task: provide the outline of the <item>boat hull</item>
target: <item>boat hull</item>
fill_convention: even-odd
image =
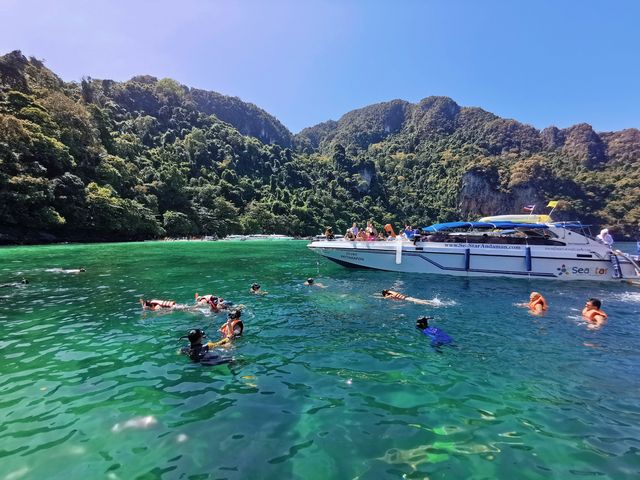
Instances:
[[[579,280],[616,281],[638,278],[633,265],[621,257],[618,265],[614,265],[609,255],[584,248],[513,245],[421,243],[414,245],[409,242],[372,242],[322,241],[310,243],[309,248],[328,259],[346,267],[362,268],[411,273],[443,274],[456,276],[479,277],[500,277],[554,279],[565,281]]]

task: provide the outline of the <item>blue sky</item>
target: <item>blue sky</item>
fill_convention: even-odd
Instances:
[[[189,86],[212,90],[254,103],[274,115],[293,132],[370,104],[400,98],[413,102],[430,95],[447,95],[463,106],[479,106],[494,113],[542,128],[549,125],[564,127],[587,121],[599,132],[640,126],[640,1],[542,0],[476,1],[274,0],[227,0],[67,1],[1,0],[0,5],[0,54],[16,49],[41,59],[65,80],[78,80],[83,76],[124,80],[140,73],[172,78]]]

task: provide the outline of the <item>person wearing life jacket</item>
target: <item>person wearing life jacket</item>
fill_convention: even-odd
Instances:
[[[172,300],[160,300],[158,299],[146,300],[142,298],[140,300],[143,310],[150,309],[148,310],[154,311],[164,309],[174,309],[176,306],[176,302]]]
[[[394,239],[396,238],[396,234],[391,224],[385,224],[383,228],[389,237]]]
[[[428,317],[424,316],[417,319],[416,324],[416,328],[420,330],[424,334],[431,339],[431,345],[434,347],[447,344],[451,344],[453,340],[450,336],[440,329],[435,327],[430,327],[428,323],[429,320],[433,320],[433,317]]]
[[[191,329],[186,336],[179,337],[182,339],[188,339],[190,343],[189,346],[183,347],[180,351],[180,353],[188,356],[194,362],[209,365],[214,365],[231,362],[231,358],[225,358],[211,353],[211,350],[215,347],[227,343],[230,341],[226,338],[218,342],[208,342],[205,344],[202,343],[203,339],[207,337],[206,333],[200,329]]]
[[[256,295],[265,295],[269,292],[263,291],[261,289],[261,288],[260,284],[256,283],[253,283],[250,288],[249,294],[250,293]]]
[[[606,321],[608,317],[606,313],[601,310],[601,300],[594,298],[589,298],[585,304],[585,306],[582,311],[582,317],[591,322],[596,326],[600,326]]]
[[[389,290],[382,290],[382,297],[388,299],[409,301],[410,302],[418,304],[425,305],[437,306],[437,303],[429,300],[420,299],[402,294],[401,293]]]
[[[228,339],[232,339],[243,335],[244,326],[242,320],[240,319],[241,315],[241,311],[236,309],[228,314],[228,318],[226,323],[221,326],[219,330],[223,337]]]
[[[195,300],[198,305],[209,305],[212,311],[218,312],[229,307],[230,303],[221,298],[211,294],[200,296],[196,291],[195,296]]]
[[[531,292],[530,296],[530,300],[527,305],[531,312],[535,314],[540,314],[546,311],[549,308],[545,299],[540,293],[536,292]]]

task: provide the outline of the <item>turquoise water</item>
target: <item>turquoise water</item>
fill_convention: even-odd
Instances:
[[[0,288],[0,479],[43,478],[174,479],[233,478],[323,479],[432,478],[640,478],[640,323],[640,289],[624,285],[424,276],[343,269],[307,251],[305,242],[193,242],[42,246],[0,249],[0,283],[27,277],[32,282],[24,288]],[[142,313],[137,299],[141,296],[191,302],[195,293],[215,293],[245,306],[245,335],[223,354],[235,357],[232,364],[204,368],[177,354],[179,339],[191,327],[203,327],[213,338],[224,317],[198,312]],[[434,315],[436,325],[455,339],[455,345],[434,349],[413,324],[421,314]],[[610,320],[601,330],[590,330],[580,318],[580,310],[589,295],[602,298]],[[530,290],[541,290],[551,305],[545,317],[533,317],[513,303],[526,301]],[[385,300],[374,295],[386,287],[417,297],[443,301],[437,308]],[[256,298],[247,292],[251,282],[259,281],[268,295]],[[52,268],[76,268],[84,265],[88,272],[76,275],[46,271]],[[326,288],[302,286],[307,276],[316,277]]]

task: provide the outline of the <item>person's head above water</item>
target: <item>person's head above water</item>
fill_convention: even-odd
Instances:
[[[385,297],[389,295],[390,295],[390,291],[387,289],[383,290],[382,291],[382,295]]]
[[[256,283],[254,283],[251,285],[251,289],[255,291],[259,290],[261,288],[260,284]]]
[[[309,277],[306,282],[307,284],[312,285],[314,281],[314,279],[310,277]]]
[[[229,312],[228,316],[228,320],[233,320],[240,319],[241,315],[241,310],[237,309],[230,312]]]
[[[187,338],[191,344],[193,344],[197,343],[201,340],[206,337],[206,333],[201,329],[193,329],[189,331],[189,332],[186,336],[180,337],[183,338]]]
[[[541,296],[542,295],[538,292],[533,291],[533,292],[530,293],[530,299],[532,300],[536,298]]]
[[[29,284],[29,281],[25,278],[23,278],[20,283],[23,284]]]
[[[589,307],[593,307],[597,309],[600,309],[601,307],[601,302],[599,299],[593,298],[589,298],[586,303],[586,306]]]
[[[86,272],[86,269],[84,267],[80,267],[79,270],[81,272]]]
[[[428,321],[433,319],[433,317],[430,317],[424,316],[419,318],[418,318],[416,322],[416,328],[423,330],[427,328],[429,328]]]

